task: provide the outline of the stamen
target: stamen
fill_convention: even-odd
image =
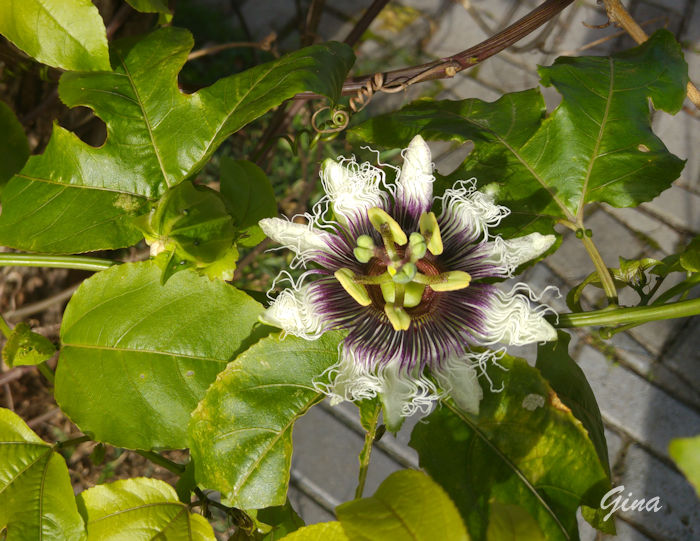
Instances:
[[[435,291],[453,291],[462,289],[468,287],[471,281],[471,277],[467,272],[461,271],[451,271],[432,276],[428,276],[421,273],[417,273],[413,280],[416,282],[430,286]]]
[[[401,246],[407,243],[408,239],[398,223],[387,213],[383,210],[377,207],[373,207],[368,210],[368,216],[370,221],[375,228],[382,236],[384,240],[386,235],[393,242]],[[385,241],[385,248],[389,249],[390,242]]]
[[[419,225],[420,231],[427,244],[427,249],[434,255],[440,255],[443,251],[443,245],[439,226],[435,214],[432,212],[422,214],[419,220]]]
[[[371,299],[365,286],[359,283],[355,279],[355,274],[349,269],[345,268],[341,268],[334,273],[334,276],[349,295],[362,306],[367,306],[371,304]]]

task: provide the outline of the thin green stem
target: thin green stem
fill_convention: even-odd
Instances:
[[[0,313],[0,331],[4,335],[6,339],[9,339],[12,333],[12,329],[7,323]]]
[[[584,234],[581,239],[597,271],[601,281],[602,285],[607,297],[611,303],[617,303],[617,293],[613,279],[598,250],[591,238]]]
[[[700,313],[700,299],[694,299],[666,304],[602,310],[580,313],[560,314],[558,323],[554,325],[559,328],[570,328],[588,326],[607,326],[624,324],[639,324],[659,320],[693,316]]]
[[[51,369],[46,362],[43,362],[39,364],[38,363],[37,367],[39,371],[48,381],[52,385],[54,385],[55,379],[55,374]]]
[[[355,494],[355,499],[362,498],[371,456],[372,447],[376,436],[379,416],[381,409],[381,404],[378,400],[370,417],[367,421],[369,425],[365,437],[363,448],[359,456],[360,467],[359,471],[358,484]]]
[[[56,448],[63,448],[76,446],[84,442],[91,440],[90,436],[85,435],[78,437],[67,440],[61,442],[57,442],[55,445]]]
[[[92,271],[102,271],[120,262],[112,260],[75,255],[55,255],[35,254],[13,253],[0,253],[0,266],[18,266],[41,267],[63,268]]]
[[[185,466],[170,460],[153,451],[136,450],[135,452],[143,457],[177,475],[180,476],[185,472]]]

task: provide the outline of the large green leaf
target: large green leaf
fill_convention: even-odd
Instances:
[[[282,538],[281,541],[350,541],[350,539],[345,533],[340,522],[334,521],[332,522],[319,523],[304,527]]]
[[[97,9],[90,0],[3,0],[0,4],[0,32],[22,50],[42,63],[67,70],[109,70],[108,48],[105,27]]]
[[[563,101],[546,120],[543,99],[537,89],[506,95],[491,104],[474,98],[458,101],[419,101],[395,113],[375,118],[353,129],[359,138],[387,146],[404,146],[418,132],[426,139],[460,142],[473,141],[475,148],[450,179],[477,177],[478,185],[494,194],[498,201],[508,206],[513,212],[503,224],[503,235],[513,235],[532,230],[546,231],[557,218],[581,223],[585,204],[601,200],[617,207],[634,206],[654,198],[677,178],[684,162],[671,154],[651,130],[648,97],[656,107],[675,114],[682,106],[687,80],[687,68],[680,46],[669,32],[661,29],[640,47],[609,57],[558,58],[552,66],[539,68],[544,86],[553,85],[562,95]]]
[[[107,124],[107,140],[101,147],[95,148],[83,143],[73,134],[57,126],[44,154],[32,157],[22,171],[10,180],[3,195],[3,212],[0,216],[0,243],[15,248],[47,252],[76,252],[128,246],[140,238],[137,230],[131,225],[129,216],[145,213],[149,200],[157,199],[169,188],[197,172],[226,137],[298,92],[311,91],[336,99],[353,57],[348,46],[332,42],[303,49],[271,62],[220,80],[213,85],[190,95],[182,93],[177,87],[177,76],[194,41],[188,31],[167,26],[140,38],[130,38],[114,43],[111,52],[112,72],[72,72],[63,74],[59,86],[60,97],[70,107],[81,105],[91,108]]]
[[[61,329],[62,346],[56,374],[56,400],[68,416],[84,431],[91,433],[95,439],[128,448],[186,448],[186,430],[190,415],[216,376],[245,344],[263,307],[244,293],[221,281],[212,281],[191,271],[178,272],[164,285],[160,284],[161,271],[152,261],[113,267],[86,280],[72,297],[65,312]]]
[[[547,540],[577,539],[576,509],[583,504],[596,508],[609,486],[609,479],[583,426],[552,390],[536,369],[529,366],[524,360],[506,356],[498,362],[507,370],[492,365],[487,371],[496,389],[503,383],[503,392],[485,391],[478,417],[463,413],[450,403],[432,413],[425,423],[418,424],[412,433],[411,444],[418,452],[421,466],[446,490],[458,507],[473,538],[479,540],[486,539],[490,501],[517,505],[533,516]]]
[[[189,507],[178,500],[177,495],[172,486],[160,480],[144,478],[133,478],[96,486],[84,491],[78,495],[78,506],[87,526],[88,541],[114,541],[126,539],[130,541],[149,541],[155,539],[166,541],[216,541],[211,524],[201,515],[189,512]]]
[[[571,410],[574,417],[580,421],[587,432],[589,437],[609,478],[610,476],[608,450],[601,413],[594,394],[582,370],[570,356],[568,352],[570,339],[570,335],[563,331],[559,331],[558,340],[540,345],[538,351],[536,366],[552,387],[561,401]],[[608,533],[615,534],[614,519],[606,521],[602,519],[607,513],[598,506],[594,509],[584,505],[583,515],[593,526]]]
[[[392,541],[400,539],[419,541],[469,541],[469,537],[456,507],[441,487],[422,472],[411,470],[404,470],[392,473],[379,487],[373,496],[345,503],[336,508],[336,513],[348,538],[359,541]]]
[[[189,432],[189,440],[192,456],[195,462],[195,477],[201,485],[221,491],[223,500],[230,504],[247,510],[285,504],[292,451],[292,430],[295,421],[324,396],[315,388],[312,381],[338,360],[338,344],[342,335],[333,331],[312,342],[293,337],[281,339],[278,334],[265,338],[239,356],[218,376],[193,414]]]
[[[64,539],[79,540],[85,538],[84,525],[76,506],[68,470],[64,458],[54,451],[53,446],[43,441],[27,426],[21,418],[9,410],[0,407],[0,532],[7,528],[7,541],[22,541],[38,539]]]
[[[22,168],[29,155],[29,146],[23,128],[10,108],[4,102],[0,101],[0,151],[2,155],[0,162],[0,193],[8,180]]]

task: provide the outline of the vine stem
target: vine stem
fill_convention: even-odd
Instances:
[[[632,323],[639,324],[659,320],[694,316],[700,314],[700,298],[661,305],[656,305],[600,310],[581,313],[560,314],[558,323],[554,323],[556,328],[570,328],[588,326],[607,326]]]
[[[78,437],[56,443],[55,446],[58,448],[63,448],[75,446],[81,443],[92,440],[88,435],[84,435]]]
[[[185,471],[185,466],[172,461],[153,451],[134,450],[136,453],[176,475],[181,476]]]
[[[612,276],[609,271],[598,250],[591,238],[584,234],[581,240],[600,277],[603,288],[609,301],[616,303],[617,301],[617,293]]]
[[[102,271],[120,262],[111,260],[75,255],[56,255],[13,253],[0,253],[0,267],[5,266],[49,267],[56,268],[62,268],[91,271]]]
[[[366,433],[363,448],[359,456],[360,466],[358,480],[358,485],[355,494],[355,499],[362,498],[371,456],[372,447],[376,436],[379,414],[381,410],[381,405],[378,401],[375,405],[370,418],[368,419],[369,427]]]

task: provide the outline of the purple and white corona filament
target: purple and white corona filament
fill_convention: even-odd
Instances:
[[[292,266],[316,264],[298,283],[280,293],[262,317],[264,321],[290,334],[311,340],[332,329],[347,329],[338,363],[323,376],[330,384],[315,383],[336,402],[381,396],[385,422],[394,431],[403,418],[419,409],[426,412],[434,401],[447,392],[463,410],[477,413],[482,395],[477,372],[504,351],[473,351],[469,346],[516,345],[557,339],[555,329],[543,318],[547,305],[532,306],[530,290],[522,283],[508,293],[480,280],[495,277],[510,277],[519,265],[542,254],[554,243],[554,236],[535,233],[507,241],[489,233],[510,211],[473,187],[473,181],[460,181],[440,197],[433,198],[433,168],[429,148],[421,137],[416,135],[403,154],[404,161],[394,184],[386,183],[384,171],[367,163],[358,164],[354,159],[326,160],[320,173],[326,195],[306,217],[307,225],[276,218],[264,219],[259,224],[269,237],[296,253]],[[331,209],[336,221],[325,219]],[[427,378],[426,367],[434,378]]]

